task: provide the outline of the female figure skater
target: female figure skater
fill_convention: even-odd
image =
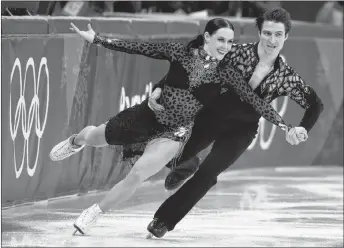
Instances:
[[[255,110],[274,124],[284,126],[284,121],[272,107],[254,93],[249,85],[245,83],[239,73],[230,67],[222,70],[217,66],[231,48],[234,36],[234,27],[229,21],[221,18],[216,18],[207,23],[204,33],[193,40],[186,46],[182,44],[170,42],[159,43],[139,42],[106,38],[96,34],[88,24],[88,31],[80,31],[75,25],[71,24],[73,30],[86,40],[113,50],[134,54],[138,54],[157,59],[167,60],[171,63],[169,71],[165,77],[164,87],[161,91],[161,103],[166,110],[153,112],[148,106],[147,101],[134,106],[119,113],[104,124],[97,127],[93,126],[87,126],[77,134],[72,136],[56,145],[52,150],[50,154],[51,159],[55,161],[64,159],[79,151],[86,145],[97,147],[101,147],[109,145],[131,145],[139,143],[144,143],[144,150],[142,155],[137,161],[125,179],[114,186],[99,204],[95,204],[82,212],[74,224],[75,229],[83,234],[95,222],[99,214],[128,199],[145,180],[156,173],[170,161],[178,158],[184,146],[191,134],[195,115],[203,106],[208,104],[224,91],[233,90],[245,101],[254,106]]]

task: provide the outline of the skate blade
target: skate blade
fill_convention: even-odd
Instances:
[[[153,234],[152,233],[149,233],[146,235],[146,239],[152,239],[153,238]]]
[[[74,231],[72,235],[75,236],[90,236],[88,235],[83,232],[74,224],[75,231]]]
[[[79,236],[83,234],[79,234],[81,233],[76,229],[73,233],[72,236]]]
[[[75,230],[72,235],[73,236],[77,236],[86,237],[91,235],[88,234],[83,234],[81,233],[77,230]]]

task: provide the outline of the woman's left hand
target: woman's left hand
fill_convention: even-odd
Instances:
[[[72,23],[70,23],[71,27],[70,29],[74,31],[81,36],[81,37],[90,42],[93,43],[94,39],[96,33],[94,31],[91,26],[91,24],[88,24],[88,30],[86,31],[81,31]]]

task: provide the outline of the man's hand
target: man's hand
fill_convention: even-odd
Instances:
[[[161,105],[157,103],[157,99],[159,99],[161,95],[161,88],[156,88],[152,93],[148,100],[148,105],[151,110],[156,111],[162,111],[166,109]]]
[[[302,127],[294,127],[286,131],[286,138],[287,142],[291,144],[292,145],[297,145],[302,142],[305,142],[308,138],[308,134],[306,129]]]

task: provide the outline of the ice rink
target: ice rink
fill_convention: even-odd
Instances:
[[[82,196],[70,196],[2,210],[2,246],[60,246],[65,247],[84,246],[150,246],[181,246],[222,246],[231,247],[246,246],[265,247],[269,246],[326,247],[343,247],[343,167],[293,167],[235,170],[224,173],[220,176],[217,184],[176,227],[173,231],[168,233],[161,239],[144,239],[147,233],[146,228],[157,208],[169,194],[163,187],[163,181],[146,182],[130,200],[108,213],[101,216],[96,226],[89,231],[89,236],[71,236],[74,230],[73,223],[82,210],[96,202],[103,196],[105,192],[95,192]]]

